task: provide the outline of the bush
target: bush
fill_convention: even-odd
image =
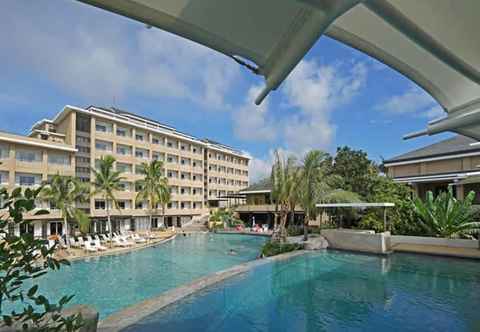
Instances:
[[[296,236],[303,235],[303,227],[299,226],[292,225],[287,227],[287,235],[290,236]]]
[[[358,228],[363,229],[374,230],[376,233],[385,231],[384,230],[384,223],[373,210],[365,214],[361,220],[358,225]]]
[[[268,257],[278,255],[284,253],[302,249],[302,246],[299,244],[282,243],[274,242],[268,241],[270,242],[266,242],[262,248],[261,252],[261,256],[264,257]]]

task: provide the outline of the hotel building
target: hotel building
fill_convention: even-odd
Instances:
[[[217,206],[224,196],[231,195],[248,186],[248,156],[228,146],[206,139],[201,139],[182,133],[167,125],[118,109],[92,106],[85,108],[67,106],[51,120],[42,120],[34,124],[28,136],[0,132],[0,184],[11,190],[16,187],[38,186],[55,174],[77,176],[82,182],[92,182],[91,168],[95,168],[102,156],[112,155],[116,158],[115,169],[123,174],[122,190],[116,193],[119,208],[111,207],[112,230],[143,230],[149,228],[147,203],[135,204],[136,191],[135,181],[143,178],[140,174],[141,164],[155,159],[163,161],[172,196],[165,212],[167,225],[180,227],[194,218],[209,214],[209,208]],[[50,209],[48,215],[36,216],[30,215],[25,218],[34,220],[31,226],[10,230],[16,233],[31,232],[37,237],[46,237],[52,234],[63,234],[63,227],[59,212],[50,203],[38,201],[37,207]],[[103,232],[107,230],[106,217],[106,202],[99,196],[91,196],[89,202],[77,206],[89,213],[92,221],[91,226],[93,232]],[[153,227],[160,227],[161,207],[153,219]],[[70,228],[74,233],[77,227],[73,223]]]
[[[475,191],[476,195],[474,203],[480,205],[480,144],[475,140],[464,136],[458,135],[453,137],[406,153],[384,161],[387,174],[397,182],[405,183],[411,186],[415,194],[424,199],[428,191],[432,191],[435,195],[442,191],[446,191],[450,186],[457,198],[462,199],[471,191]]]

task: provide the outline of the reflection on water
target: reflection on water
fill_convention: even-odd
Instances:
[[[285,261],[258,267],[247,275],[234,279],[190,297],[153,315],[140,324],[132,327],[131,331],[338,331],[350,330],[389,331],[480,331],[480,316],[477,311],[480,300],[480,263],[473,261],[403,254],[384,257],[331,251],[320,253],[313,253]]]

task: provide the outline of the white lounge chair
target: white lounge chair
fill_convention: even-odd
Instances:
[[[132,239],[137,243],[144,243],[148,241],[144,238],[139,236],[139,235],[135,233],[131,235]]]
[[[121,240],[120,241],[128,245],[129,246],[131,246],[135,244],[135,243],[128,240],[126,236],[119,236],[117,237]]]
[[[91,242],[85,241],[84,243],[85,251],[90,252],[97,252],[97,248],[92,246],[90,243]]]
[[[130,246],[126,243],[121,241],[120,238],[116,237],[114,237],[113,240],[113,244],[118,247],[127,247]]]
[[[102,246],[99,239],[94,239],[94,247],[98,249],[96,250],[102,251],[106,251],[107,249],[106,247]]]
[[[53,249],[51,248],[55,247],[56,244],[54,240],[48,240],[48,244],[46,246],[48,250]]]
[[[80,247],[84,247],[84,241],[82,236],[79,236],[77,240]]]

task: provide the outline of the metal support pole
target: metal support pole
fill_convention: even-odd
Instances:
[[[388,208],[384,207],[384,232],[388,231],[387,230],[387,209]]]

